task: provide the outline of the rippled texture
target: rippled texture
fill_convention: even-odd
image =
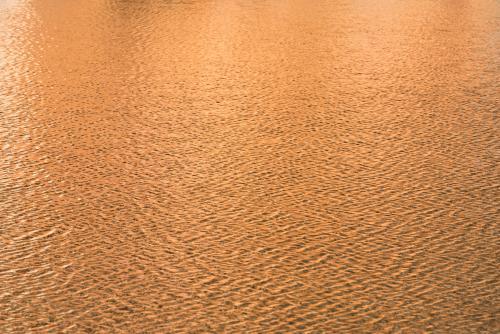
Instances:
[[[121,0],[1,0],[0,5],[0,317],[0,333],[111,332],[148,333],[495,333],[499,333],[499,151],[498,128],[500,60],[500,3],[495,0],[339,0],[213,1]]]

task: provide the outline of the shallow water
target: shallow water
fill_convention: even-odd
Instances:
[[[163,333],[425,333],[499,333],[499,283],[499,151],[498,128],[500,60],[500,3],[495,0],[382,0],[176,1],[148,0],[1,0],[0,13],[0,333],[96,332]]]

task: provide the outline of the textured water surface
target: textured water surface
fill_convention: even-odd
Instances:
[[[155,0],[0,0],[0,333],[20,333],[499,333],[499,146],[497,113],[500,105],[500,3],[495,0],[275,0],[203,0],[181,1]]]

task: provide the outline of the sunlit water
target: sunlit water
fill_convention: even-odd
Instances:
[[[60,332],[131,333],[499,333],[499,146],[497,113],[500,105],[500,3],[495,0],[278,0],[274,1],[60,0],[0,0],[0,333]]]

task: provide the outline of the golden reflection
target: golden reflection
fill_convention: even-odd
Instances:
[[[496,259],[490,255],[498,241],[495,233],[497,188],[496,129],[498,58],[498,3],[490,0],[466,1],[200,1],[124,0],[60,1],[25,0],[0,2],[0,248],[0,333],[100,332],[199,333],[322,332],[493,332],[495,327]]]

